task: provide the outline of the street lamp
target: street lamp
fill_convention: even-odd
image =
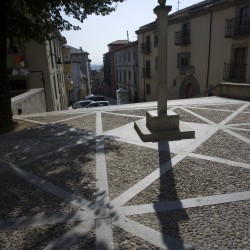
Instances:
[[[51,55],[55,56],[56,60],[56,64],[62,64],[61,58],[60,58],[56,55],[49,51],[49,56],[53,56]]]

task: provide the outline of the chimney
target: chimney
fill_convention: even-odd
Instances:
[[[79,48],[82,52],[82,47],[80,47]]]

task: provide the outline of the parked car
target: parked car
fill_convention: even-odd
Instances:
[[[93,101],[91,100],[87,100],[83,101],[80,101],[72,104],[72,108],[75,109],[87,107],[87,105],[91,104]]]
[[[99,102],[96,102],[92,101],[91,103],[86,106],[86,108],[96,107],[100,106]]]
[[[89,95],[87,96],[83,99],[88,100],[97,101],[95,102],[100,101],[104,101],[108,102],[104,96],[98,95]]]
[[[95,101],[99,103],[99,106],[108,106],[109,105],[109,101]]]

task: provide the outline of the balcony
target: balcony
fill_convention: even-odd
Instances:
[[[223,80],[227,81],[236,82],[245,82],[246,80],[245,76],[246,74],[246,68],[247,64],[241,63],[224,63]]]
[[[151,43],[142,43],[141,46],[141,52],[146,54],[150,54],[151,52]]]
[[[149,68],[142,68],[142,76],[145,78],[151,78],[151,69]]]
[[[230,19],[226,19],[225,28],[225,37],[227,38],[231,38],[250,35],[250,16],[243,16],[245,17],[241,17]]]
[[[175,45],[180,46],[185,46],[191,43],[190,38],[190,30],[185,30],[187,31],[183,31],[175,32]]]

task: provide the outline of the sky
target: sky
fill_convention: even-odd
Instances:
[[[81,30],[77,31],[63,31],[62,34],[67,40],[67,45],[77,48],[82,47],[83,50],[89,53],[89,59],[91,60],[91,64],[103,64],[103,56],[108,50],[108,44],[117,40],[126,40],[128,32],[129,41],[137,41],[137,36],[135,31],[145,24],[152,22],[156,20],[156,16],[152,10],[158,5],[158,0],[126,0],[123,2],[118,4],[116,11],[106,16],[101,16],[91,15],[82,23],[76,21],[72,18],[70,22],[81,27]],[[167,0],[166,5],[172,5],[172,13],[178,10],[178,1],[179,3],[179,9],[182,9],[202,1],[203,0]]]

